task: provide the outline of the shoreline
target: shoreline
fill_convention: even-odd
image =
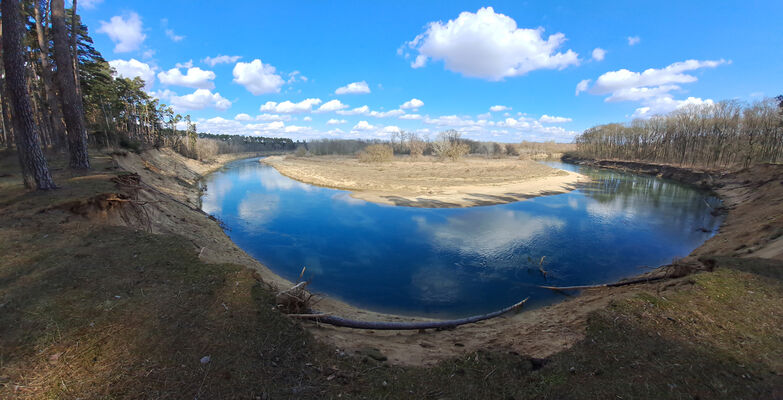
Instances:
[[[588,177],[574,172],[559,170],[535,162],[512,159],[485,160],[468,158],[457,162],[434,162],[430,160],[410,161],[395,160],[388,163],[376,164],[363,164],[351,158],[323,156],[306,158],[285,156],[264,157],[260,162],[273,167],[282,175],[302,183],[328,188],[349,191],[351,197],[378,204],[410,207],[433,208],[460,208],[504,204],[520,201],[536,197],[564,193],[576,189],[577,185],[589,181]],[[497,179],[494,174],[506,174]]]
[[[716,193],[730,209],[729,213],[718,233],[706,241],[677,264],[662,266],[642,276],[652,277],[664,275],[671,278],[654,283],[632,285],[618,288],[602,288],[583,291],[577,296],[558,303],[451,330],[426,332],[364,331],[320,325],[313,322],[301,322],[317,339],[344,351],[360,351],[367,348],[379,349],[394,365],[428,365],[490,346],[503,348],[541,358],[548,357],[570,347],[584,337],[588,315],[618,300],[628,298],[646,288],[671,286],[673,282],[695,271],[708,269],[700,259],[706,256],[722,254],[727,229],[735,226],[732,209],[747,200],[727,182],[725,174],[715,185]],[[293,283],[283,278],[236,246],[228,237],[220,226],[198,209],[193,207],[194,217],[186,222],[190,229],[171,229],[193,241],[202,260],[212,263],[236,263],[254,270],[273,293],[291,287]],[[388,314],[355,307],[336,298],[319,296],[317,310],[353,319],[383,321],[430,321],[435,319]],[[203,169],[205,176],[231,161],[257,156],[249,155],[228,158]],[[179,196],[198,199],[198,193],[194,186],[186,189]],[[750,228],[741,224],[731,235],[735,239]],[[156,172],[140,169],[147,173],[143,181],[155,181]],[[144,165],[146,154],[128,164]],[[175,167],[170,173],[179,173]],[[157,223],[165,227],[165,221]],[[183,186],[178,181],[174,186]]]

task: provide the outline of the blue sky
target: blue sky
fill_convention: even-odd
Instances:
[[[433,137],[440,131],[454,127],[470,138],[508,142],[524,140],[570,141],[576,133],[597,124],[644,118],[691,104],[732,99],[750,101],[783,93],[783,1],[722,1],[592,2],[569,3],[504,1],[486,2],[460,1],[340,1],[231,2],[81,0],[79,10],[99,50],[123,76],[145,76],[149,92],[181,113],[192,115],[201,131],[296,138],[347,137],[384,138],[397,129],[409,130]]]

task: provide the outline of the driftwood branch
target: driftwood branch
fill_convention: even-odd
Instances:
[[[326,314],[307,314],[291,315],[296,318],[311,320],[325,324],[356,329],[383,330],[412,330],[435,329],[447,329],[462,325],[474,323],[497,317],[501,315],[520,308],[527,302],[527,298],[515,304],[497,311],[486,314],[473,316],[461,319],[419,322],[401,322],[361,321],[343,318]]]
[[[553,286],[538,286],[538,287],[555,291],[581,290],[588,289],[602,288],[609,287],[617,287],[635,284],[640,283],[644,283],[653,282],[665,279],[670,278],[669,276],[661,276],[657,277],[653,277],[641,278],[630,280],[613,283],[592,285],[570,286],[559,287]]]

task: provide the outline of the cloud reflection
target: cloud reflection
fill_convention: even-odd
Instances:
[[[246,224],[250,230],[257,230],[277,216],[277,212],[280,204],[280,198],[276,195],[255,193],[247,195],[238,205],[238,215]]]
[[[430,236],[432,242],[435,246],[449,251],[466,252],[488,257],[495,256],[509,251],[518,246],[552,230],[562,228],[566,223],[559,218],[542,216],[533,216],[525,212],[497,209],[498,210],[486,209],[481,211],[463,214],[459,218],[455,217],[448,218],[445,222],[432,222],[421,216],[412,217],[418,225],[419,230]]]

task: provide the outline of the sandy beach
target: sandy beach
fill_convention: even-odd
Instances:
[[[276,168],[281,174],[301,182],[319,186],[351,191],[354,198],[376,203],[400,206],[446,208],[481,206],[508,203],[540,196],[567,192],[574,189],[577,183],[590,179],[580,174],[556,169],[534,161],[513,158],[493,159],[470,157],[454,162],[443,162],[427,157],[415,161],[399,158],[387,163],[360,163],[356,158],[340,156],[301,157],[285,156],[266,157],[260,161]]]

